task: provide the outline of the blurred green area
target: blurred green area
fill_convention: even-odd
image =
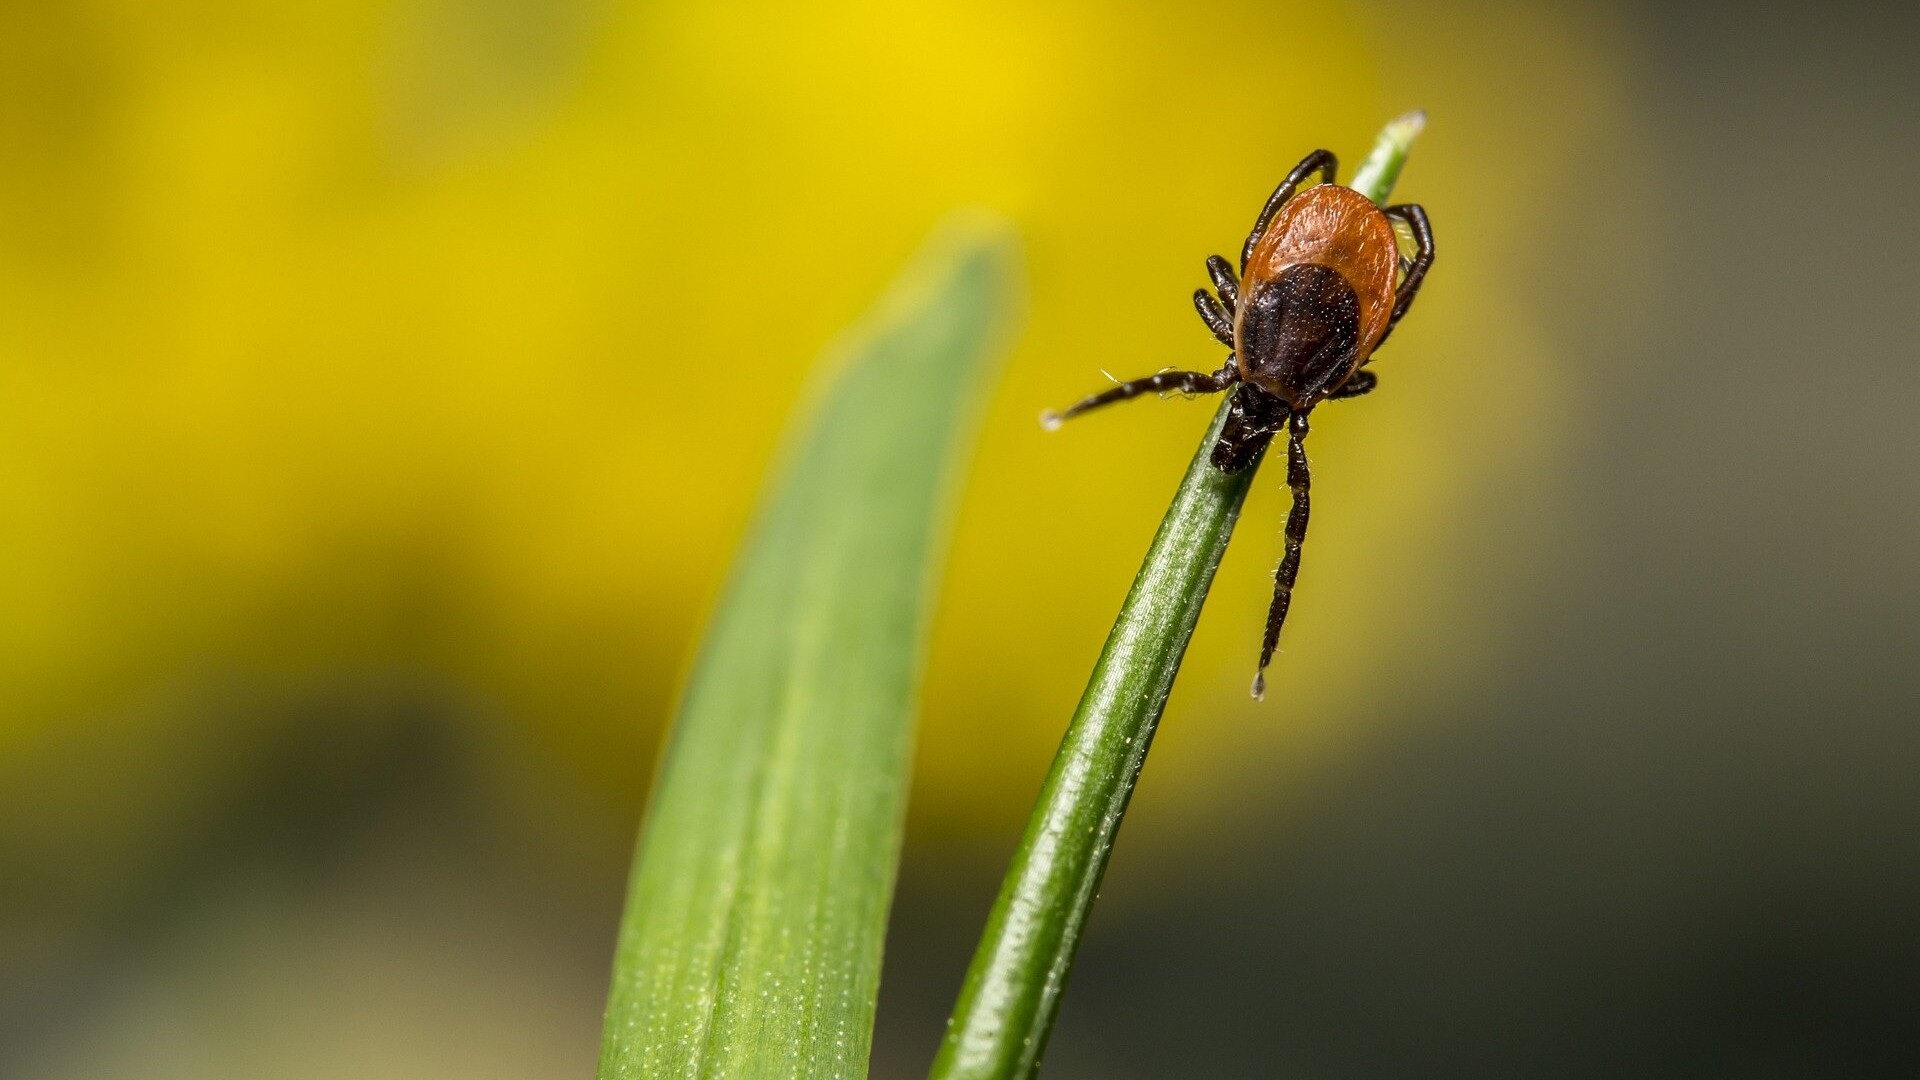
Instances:
[[[1285,499],[1256,493],[1201,625],[1085,958],[1055,1049],[1061,1076],[1150,1070],[1152,1055],[1079,1050],[1155,1028],[1096,989],[1145,1007],[1178,967],[1116,965],[1127,937],[1178,924],[1240,929],[1194,947],[1196,986],[1255,1002],[1285,973],[1235,967],[1314,919],[1258,875],[1321,872],[1326,912],[1526,876],[1541,851],[1666,852],[1613,864],[1634,895],[1719,895],[1684,872],[1724,837],[1667,824],[1692,804],[1649,779],[1685,760],[1730,779],[1705,815],[1762,852],[1770,770],[1809,759],[1797,707],[1819,714],[1827,762],[1912,760],[1886,715],[1913,703],[1912,681],[1861,661],[1907,641],[1920,596],[1891,565],[1912,487],[1890,391],[1831,416],[1802,458],[1782,460],[1756,432],[1782,417],[1777,393],[1809,355],[1915,388],[1886,322],[1913,275],[1788,287],[1764,265],[1888,265],[1911,224],[1884,218],[1913,162],[1887,131],[1916,99],[1891,50],[1908,18],[1856,3],[1829,17],[1751,17],[1708,5],[1163,2],[690,2],[129,3],[98,0],[0,7],[0,795],[0,1072],[31,1076],[519,1076],[591,1069],[623,867],[663,719],[804,369],[951,206],[984,203],[1016,220],[1031,251],[1030,324],[989,412],[938,621],[910,820],[909,873],[877,1058],[886,1076],[922,1068],[965,955],[1002,858],[1209,406],[1145,402],[1046,436],[1033,417],[1115,376],[1218,357],[1186,303],[1208,252],[1231,251],[1278,175],[1316,145],[1357,158],[1382,118],[1421,105],[1433,122],[1399,193],[1432,211],[1441,254],[1418,311],[1380,358],[1382,392],[1315,420],[1316,514],[1301,596],[1265,707],[1244,698]],[[1309,857],[1323,834],[1366,852],[1400,851],[1394,805],[1436,822],[1516,776],[1592,800],[1558,817],[1525,800],[1430,841],[1432,878],[1344,878]],[[1351,1075],[1331,1053],[1409,1029],[1307,965],[1286,993],[1350,1003],[1244,1061],[1223,1048],[1213,1074]],[[1807,163],[1856,162],[1875,188],[1799,233],[1776,192],[1825,174]],[[1430,1030],[1497,1032],[1503,1002],[1561,1000],[1518,975],[1449,996],[1490,1010]],[[1798,483],[1802,560],[1772,559],[1767,476]],[[1853,791],[1867,835],[1901,819],[1838,763],[1802,799]],[[1833,694],[1744,693],[1798,656]],[[1161,1022],[1216,1047],[1243,1043],[1175,1008]],[[1761,648],[1754,626],[1809,627],[1800,654]],[[1649,1012],[1685,1018],[1691,990],[1655,980]],[[1541,949],[1513,970],[1579,971],[1581,952]],[[1545,1044],[1579,1045],[1580,1023],[1532,1019]],[[1776,756],[1712,753],[1757,728]],[[1509,852],[1516,817],[1554,840]],[[1412,745],[1436,764],[1389,768]],[[1487,754],[1441,767],[1451,745]]]

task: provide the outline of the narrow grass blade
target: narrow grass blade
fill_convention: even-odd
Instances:
[[[1076,949],[1130,796],[1206,596],[1259,463],[1229,477],[1210,466],[1210,449],[1227,417],[1224,401],[1188,469],[1113,627],[1047,777],[986,926],[932,1070],[934,1080],[1006,1080],[1029,1077],[1037,1071]],[[1425,118],[1416,112],[1389,123],[1350,185],[1376,202],[1385,201]]]
[[[943,549],[959,454],[1014,316],[1018,255],[1008,229],[984,218],[949,225],[843,350],[845,361],[790,440],[711,626],[674,729],[639,847],[617,948],[599,1071],[600,1078],[851,1077],[865,1072],[880,971],[882,937],[898,858],[916,693],[935,573]]]

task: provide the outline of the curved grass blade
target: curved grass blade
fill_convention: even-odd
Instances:
[[[1112,629],[1036,802],[968,972],[931,1074],[935,1080],[1019,1080],[1037,1072],[1078,944],[1132,791],[1213,578],[1259,463],[1228,476],[1210,466],[1210,450],[1228,414],[1223,402],[1173,500]],[[1425,117],[1415,112],[1389,122],[1349,185],[1377,202],[1385,202]]]
[[[884,930],[897,863],[909,766],[913,711],[934,582],[957,478],[955,465],[1014,315],[1019,256],[1008,228],[983,217],[953,223],[893,288],[847,345],[840,369],[790,439],[712,623],[680,710],[641,838],[617,947],[599,1071],[602,1080],[671,1077],[850,1077],[864,1074],[871,1036]]]

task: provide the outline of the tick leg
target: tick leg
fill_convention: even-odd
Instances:
[[[1227,314],[1232,317],[1236,312],[1238,300],[1238,282],[1231,264],[1224,258],[1218,255],[1210,255],[1206,261],[1208,272]]]
[[[1230,348],[1234,348],[1233,327],[1232,320],[1211,293],[1203,288],[1196,290],[1193,296],[1193,302],[1199,314],[1218,341]]]
[[[1168,371],[1123,383],[1085,398],[1062,411],[1048,410],[1041,415],[1041,425],[1051,431],[1067,419],[1103,405],[1126,400],[1148,393],[1180,392],[1192,394],[1218,392],[1237,381],[1240,373],[1230,356],[1227,364],[1220,370],[1210,374],[1196,371]]]
[[[1341,387],[1330,394],[1325,400],[1338,400],[1363,396],[1376,388],[1379,378],[1372,372],[1362,370],[1354,373]]]
[[[1429,222],[1423,207],[1417,204],[1401,204],[1384,208],[1383,213],[1407,223],[1419,248],[1396,291],[1395,304],[1386,329],[1375,346],[1376,351],[1387,339],[1396,324],[1411,306],[1434,259],[1434,242]]]
[[[1323,182],[1334,183],[1338,165],[1336,156],[1328,150],[1320,149],[1312,152],[1299,163],[1276,188],[1260,212],[1255,225],[1244,244],[1240,259],[1240,270],[1243,276],[1254,248],[1279,210],[1293,195],[1299,184],[1316,169],[1322,173]]]
[[[1211,465],[1225,473],[1235,473],[1246,467],[1265,450],[1275,434],[1286,425],[1288,410],[1285,403],[1259,390],[1250,384],[1243,383],[1235,390],[1229,415],[1211,452]]]
[[[1287,481],[1292,493],[1293,504],[1285,525],[1283,557],[1275,573],[1275,591],[1270,608],[1257,672],[1252,685],[1252,695],[1257,699],[1264,697],[1265,682],[1264,673],[1276,649],[1281,630],[1289,610],[1292,593],[1299,569],[1310,512],[1310,471],[1303,444],[1308,432],[1307,412],[1293,412],[1289,418],[1288,463]]]

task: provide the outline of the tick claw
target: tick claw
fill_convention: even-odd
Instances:
[[[1251,696],[1256,700],[1264,700],[1265,684],[1264,671],[1256,673],[1251,686]]]
[[[1064,422],[1064,417],[1059,411],[1048,409],[1041,412],[1039,419],[1040,427],[1049,432],[1058,430]]]

